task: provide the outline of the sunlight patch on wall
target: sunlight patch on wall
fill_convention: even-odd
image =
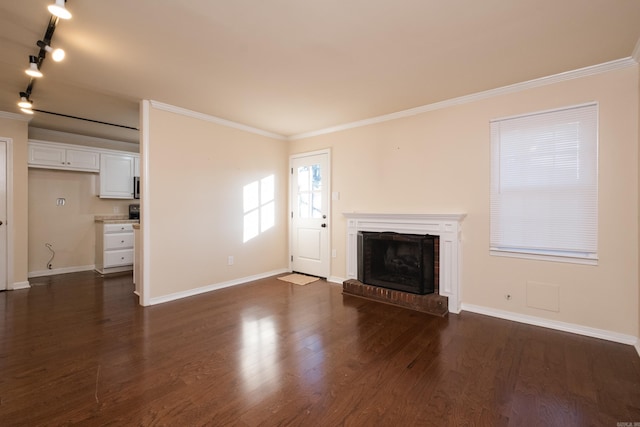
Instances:
[[[243,243],[244,243],[256,237],[260,234],[271,228],[275,225],[275,178],[273,174],[258,181],[253,182],[244,186],[243,191],[244,220]]]

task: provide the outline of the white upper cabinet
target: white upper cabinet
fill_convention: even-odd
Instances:
[[[98,196],[102,198],[133,199],[134,176],[139,176],[139,154],[135,153],[52,142],[33,140],[28,141],[28,167],[33,168],[40,168],[89,172],[99,172],[97,183]]]
[[[86,149],[82,147],[72,148],[61,144],[43,143],[29,141],[29,156],[28,161],[29,167],[34,167],[54,169],[95,172],[99,172],[100,164],[100,153],[98,150]]]
[[[136,177],[140,177],[140,161],[139,154],[138,156],[134,156],[134,176]]]
[[[134,166],[135,155],[121,154],[108,154],[102,153],[100,157],[99,198],[108,198],[133,199],[133,188]]]

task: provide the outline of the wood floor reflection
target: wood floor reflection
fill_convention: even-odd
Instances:
[[[340,294],[341,287],[321,280],[302,287],[270,278],[148,308],[138,307],[129,274],[103,278],[91,271],[32,280],[32,289],[0,293],[0,311],[3,324],[0,334],[0,426],[72,425],[265,426],[287,425],[299,426],[447,426],[475,425],[482,426],[615,426],[619,422],[640,422],[640,359],[633,347],[463,312],[442,318]]]

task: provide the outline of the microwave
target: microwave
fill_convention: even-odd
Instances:
[[[139,199],[140,197],[140,177],[134,177],[133,180],[133,195],[134,199]]]

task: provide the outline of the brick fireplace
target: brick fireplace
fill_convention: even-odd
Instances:
[[[347,220],[347,280],[344,284],[345,293],[381,300],[394,304],[401,305],[416,309],[420,305],[441,306],[445,300],[449,312],[460,313],[461,234],[462,230],[461,224],[466,214],[386,214],[364,213],[344,213]],[[435,236],[439,237],[439,254],[438,283],[437,294],[429,299],[418,295],[408,294],[391,289],[381,288],[360,283],[358,279],[358,236],[359,232],[374,232],[383,233],[387,232]],[[438,296],[447,297],[438,299]]]

